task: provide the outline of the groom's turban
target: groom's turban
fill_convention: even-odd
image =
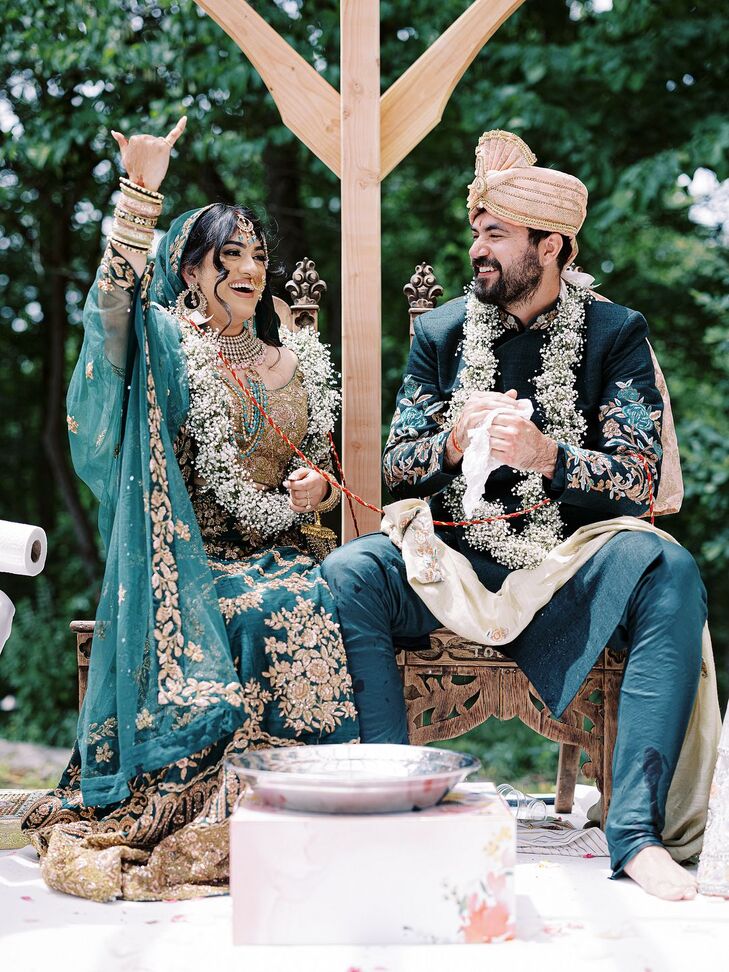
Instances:
[[[575,238],[583,223],[586,215],[588,192],[583,183],[572,175],[556,170],[535,166],[536,157],[522,140],[513,133],[496,130],[483,133],[476,149],[475,179],[468,187],[468,209],[471,220],[483,209],[509,222],[536,229],[563,234],[572,241],[571,261],[577,255]]]

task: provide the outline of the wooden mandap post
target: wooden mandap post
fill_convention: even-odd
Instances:
[[[244,0],[196,0],[199,4],[235,41],[261,75],[279,110],[284,124],[341,179],[342,271],[343,460],[350,487],[363,498],[380,505],[381,351],[381,281],[380,182],[437,124],[456,84],[485,43],[524,0],[476,0],[384,94],[380,95],[379,0],[341,0],[341,96]],[[379,515],[358,507],[358,522],[363,533],[379,529]],[[343,503],[343,540],[351,539],[355,532],[347,506]],[[497,126],[499,121],[484,113],[482,129]]]
[[[378,506],[381,493],[380,449],[381,351],[380,118],[380,37],[379,0],[341,0],[341,199],[342,309],[341,313],[343,392],[342,443],[343,467],[353,491]],[[360,529],[363,533],[379,530],[380,515],[359,506],[356,513]],[[353,522],[347,505],[343,504],[343,541],[355,536]]]

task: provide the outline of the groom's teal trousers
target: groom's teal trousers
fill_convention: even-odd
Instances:
[[[613,791],[606,829],[614,875],[620,874],[625,864],[645,845],[661,843],[667,794],[674,773],[696,693],[701,667],[701,636],[706,617],[706,595],[695,562],[685,549],[651,534],[623,533],[604,545],[608,564],[613,543],[613,570],[620,570],[626,550],[644,555],[645,568],[627,591],[621,618],[609,637],[611,645],[628,652],[620,695],[617,736],[613,759]],[[441,625],[409,585],[400,551],[382,534],[369,534],[338,549],[323,562],[322,571],[337,604],[359,716],[362,742],[408,743],[406,712],[400,675],[395,660],[396,646],[416,642]],[[590,602],[571,606],[586,617],[589,626]],[[569,679],[569,663],[557,677]],[[540,631],[537,617],[529,627]]]

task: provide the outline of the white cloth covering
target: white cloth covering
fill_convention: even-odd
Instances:
[[[529,399],[514,400],[513,405],[504,405],[491,410],[484,421],[477,427],[469,432],[469,440],[462,458],[462,471],[466,484],[466,489],[463,499],[463,508],[467,517],[472,517],[475,509],[482,498],[486,482],[493,471],[503,464],[491,457],[491,427],[495,417],[514,412],[529,420],[533,413],[533,405]]]

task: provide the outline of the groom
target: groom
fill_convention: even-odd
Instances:
[[[480,519],[529,508],[527,516],[438,531],[441,539],[467,557],[484,587],[497,592],[512,569],[537,566],[553,548],[581,525],[624,515],[646,514],[660,477],[662,399],[658,393],[643,315],[616,304],[594,300],[578,275],[566,269],[577,254],[576,238],[586,215],[587,189],[574,175],[535,166],[536,158],[515,134],[497,131],[483,134],[476,151],[476,173],[468,195],[474,278],[471,292],[419,318],[383,459],[385,481],[396,498],[429,497],[434,519],[447,522]],[[694,560],[684,549],[650,532],[618,532],[559,590],[517,638],[500,648],[518,663],[557,718],[577,692],[607,641],[627,651],[613,764],[613,793],[606,828],[614,876],[625,872],[650,893],[669,899],[693,898],[696,884],[661,844],[666,801],[696,693],[701,663],[701,635],[706,616],[705,592]],[[393,642],[421,638],[441,625],[408,583],[401,553],[383,534],[372,534],[341,547],[323,563],[323,571],[337,602],[364,742],[407,742],[407,719]],[[464,512],[461,462],[470,432],[490,419],[492,473],[471,516]],[[514,400],[530,400],[535,410],[529,418]]]

